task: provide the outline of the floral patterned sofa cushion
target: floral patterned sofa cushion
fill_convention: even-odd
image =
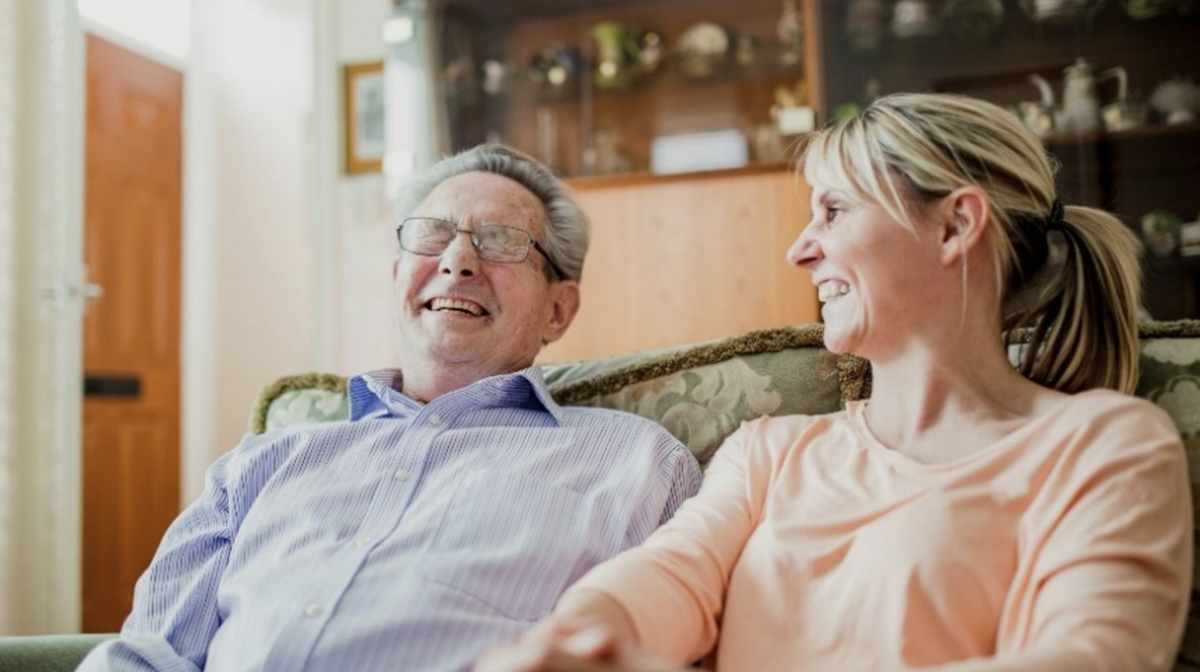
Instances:
[[[861,397],[866,365],[858,358],[834,356],[821,347],[822,325],[806,325],[750,333],[739,337],[612,358],[543,365],[544,376],[557,401],[566,405],[599,406],[629,411],[656,420],[684,442],[705,465],[724,438],[743,421],[765,414],[815,414],[837,411],[845,400]],[[280,379],[263,391],[251,419],[251,431],[261,433],[299,424],[345,419],[348,415],[344,377],[326,374],[311,374]]]
[[[822,348],[822,325],[812,324],[753,332],[728,339],[609,358],[543,365],[544,376],[556,399],[562,404],[614,408],[632,412],[659,422],[687,445],[702,463],[707,463],[723,439],[743,421],[763,415],[812,414],[838,411],[849,400],[864,398],[870,391],[870,370],[866,362],[853,356],[835,356]],[[1200,450],[1200,320],[1142,324],[1141,329],[1141,377],[1135,394],[1155,402],[1172,416],[1190,452]],[[296,424],[345,419],[348,415],[344,377],[325,374],[311,374],[281,379],[263,391],[250,423],[256,434]],[[1018,334],[1009,350],[1016,359],[1025,339]],[[1194,465],[1196,480],[1200,483],[1200,455]]]
[[[250,424],[251,431],[258,434],[286,427],[320,422],[344,420],[349,417],[348,398],[346,394],[347,378],[331,374],[306,374],[286,377],[276,381],[262,391],[251,415]]]

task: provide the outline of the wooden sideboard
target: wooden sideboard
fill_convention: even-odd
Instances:
[[[793,172],[783,165],[673,176],[628,175],[571,180],[582,204],[593,220],[591,245],[584,270],[581,311],[566,336],[543,352],[542,361],[559,361],[621,354],[739,334],[748,331],[819,320],[819,304],[808,271],[787,265],[784,255],[810,217],[808,187]]]

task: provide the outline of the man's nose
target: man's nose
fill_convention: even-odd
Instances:
[[[439,263],[439,273],[468,277],[478,275],[481,262],[477,252],[474,248],[471,237],[473,232],[460,230],[442,253]]]
[[[811,225],[805,227],[800,235],[788,250],[786,257],[789,264],[811,269],[813,265],[824,257],[823,251],[813,232],[815,228]]]

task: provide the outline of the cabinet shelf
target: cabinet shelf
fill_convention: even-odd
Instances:
[[[509,95],[515,99],[530,99],[542,104],[574,103],[590,96],[600,99],[635,98],[649,96],[664,97],[687,91],[703,90],[703,88],[729,85],[758,87],[757,86],[793,85],[805,75],[799,64],[781,65],[773,54],[767,52],[755,58],[755,62],[747,65],[738,64],[731,58],[717,65],[711,73],[703,75],[687,74],[676,58],[668,59],[658,71],[643,76],[627,85],[610,87],[579,85],[565,87],[560,90],[526,80],[514,84]]]
[[[1200,273],[1200,256],[1185,256],[1179,255],[1168,257],[1159,257],[1147,255],[1145,259],[1145,264],[1148,271],[1153,272],[1177,272],[1182,271],[1194,273]]]
[[[786,172],[796,167],[790,163],[757,163],[735,168],[661,174],[641,171],[609,175],[570,177],[566,181],[576,190],[581,191],[672,182],[691,181],[702,179],[732,178]]]
[[[1169,125],[1163,124],[1148,125],[1127,130],[1098,132],[1081,134],[1068,134],[1064,133],[1052,134],[1044,138],[1044,142],[1051,147],[1084,144],[1091,144],[1099,142],[1118,142],[1200,134],[1200,122],[1193,121],[1185,123]]]
[[[446,12],[472,16],[489,21],[527,21],[565,16],[571,16],[586,12],[607,12],[618,11],[625,7],[642,3],[645,0],[504,0],[500,2],[493,0],[445,0],[443,6]]]

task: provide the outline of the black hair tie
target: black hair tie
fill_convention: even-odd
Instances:
[[[1064,206],[1060,199],[1056,197],[1053,202],[1050,212],[1046,220],[1046,231],[1062,230],[1065,210]]]

